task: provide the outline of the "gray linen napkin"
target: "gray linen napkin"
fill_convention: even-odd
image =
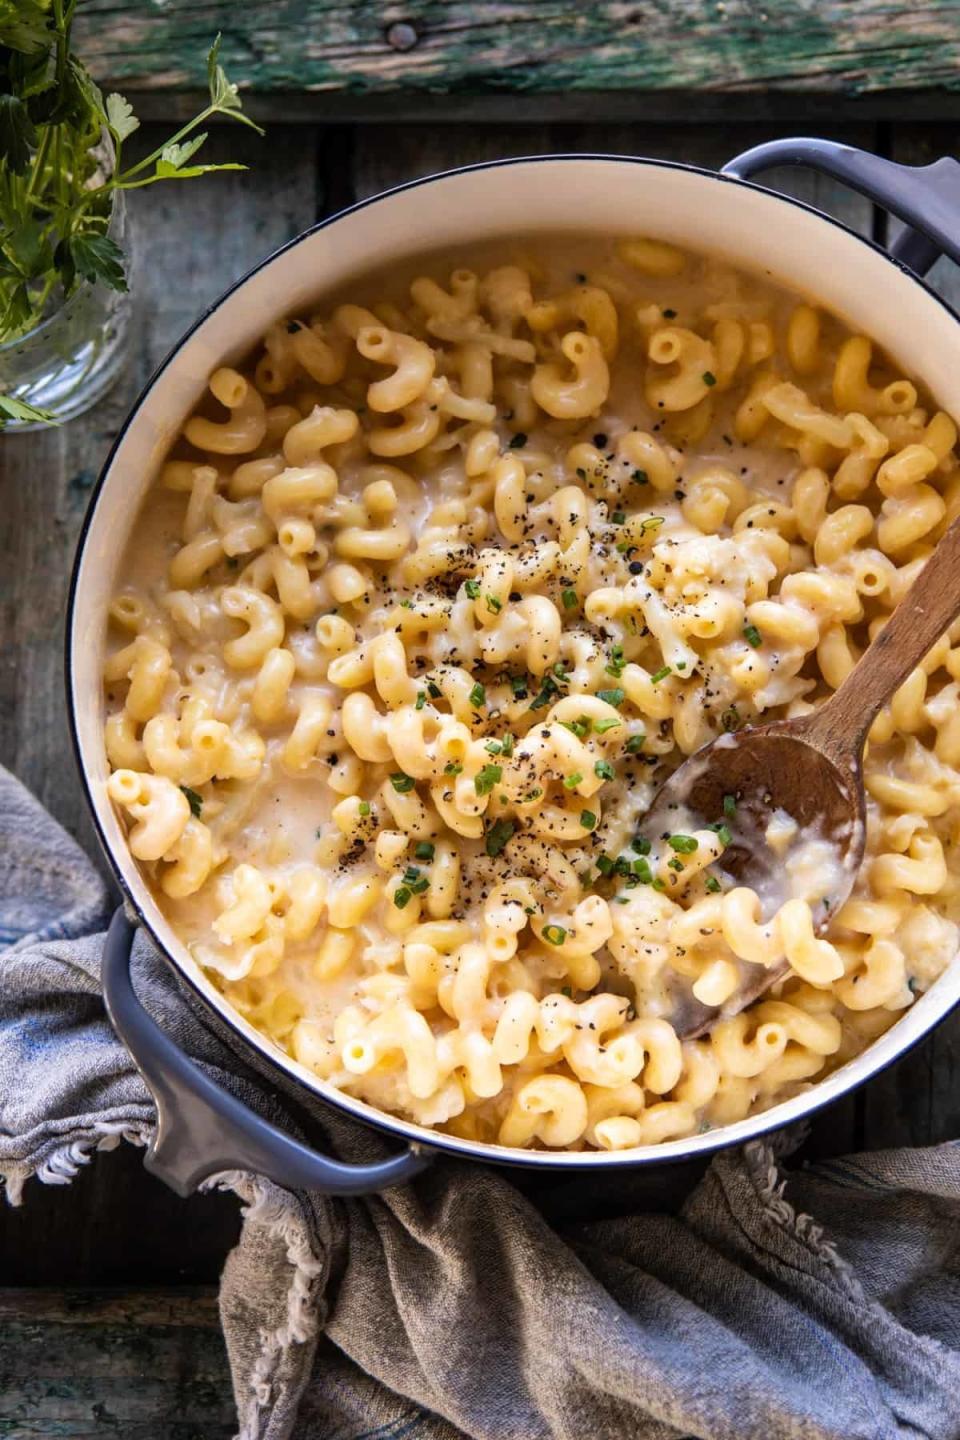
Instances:
[[[285,1190],[245,1173],[216,1177],[244,1206],[243,1231],[221,1278],[221,1312],[233,1374],[242,1440],[592,1440],[659,1440],[691,1436],[722,1440],[883,1440],[892,1437],[960,1438],[960,1147],[861,1155],[788,1173],[780,1165],[789,1141],[721,1153],[677,1214],[643,1212],[629,1176],[617,1182],[621,1215],[597,1219],[603,1188],[594,1181],[557,1183],[547,1200],[553,1224],[501,1173],[443,1159],[408,1188],[349,1202]],[[88,859],[10,775],[0,769],[0,1170],[11,1202],[20,1204],[28,1177],[65,1184],[95,1150],[148,1141],[153,1121],[152,1101],[104,1018],[97,971],[109,897]],[[385,1149],[377,1136],[242,1066],[187,1002],[166,966],[142,938],[134,954],[137,989],[157,1019],[217,1078],[261,1112],[347,1159],[370,1159]]]

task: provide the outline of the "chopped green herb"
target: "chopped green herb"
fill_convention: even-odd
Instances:
[[[611,717],[598,720],[594,723],[595,732],[599,735],[606,733],[612,729],[620,727],[623,722],[618,718]]]
[[[611,650],[608,662],[605,667],[605,672],[619,679],[625,667],[626,663],[622,646],[616,645]]]
[[[541,797],[543,793],[542,789],[539,787],[533,787],[525,798],[527,803],[531,803]]]
[[[566,930],[562,927],[556,924],[551,924],[544,927],[542,934],[543,939],[552,945],[559,946],[563,944],[566,938]]]
[[[394,892],[393,902],[397,909],[404,909],[407,905],[412,897],[412,891],[407,887],[401,886]]]
[[[191,813],[194,818],[198,818],[201,816],[203,807],[203,797],[196,791],[186,786],[181,785],[179,788],[187,799]]]
[[[748,644],[754,649],[759,648],[762,643],[762,636],[760,631],[755,624],[745,624],[743,628],[743,635]]]
[[[504,757],[508,758],[513,755],[515,742],[514,736],[508,732],[503,735],[501,742],[501,751]]]
[[[669,676],[672,672],[672,667],[666,664],[651,675],[651,683],[656,684]]]
[[[649,478],[646,471],[641,469],[637,469],[632,472],[631,479],[633,483],[644,485],[649,483]]]
[[[583,775],[579,772],[576,772],[564,778],[562,782],[564,788],[570,791],[575,790],[578,785],[583,781]]]
[[[434,699],[441,698],[442,692],[438,686],[432,681],[428,682],[427,690],[430,697]]]
[[[619,526],[624,524],[626,519],[625,511],[613,511],[611,518],[612,523]]]
[[[444,768],[444,774],[454,776],[461,774],[463,769],[462,762],[456,761],[449,761]]]
[[[579,738],[584,738],[588,732],[589,722],[585,726],[582,719],[571,721],[559,721],[561,725]]]
[[[475,790],[478,795],[489,794],[502,777],[502,766],[486,763],[476,775],[474,781]]]
[[[614,780],[616,772],[612,764],[607,760],[603,759],[596,762],[594,766],[595,774],[600,778],[604,780]]]
[[[400,602],[400,607],[412,610],[413,608],[413,601],[409,599],[405,599]]]
[[[395,772],[390,775],[391,784],[397,793],[407,793],[413,790],[415,785],[414,779],[402,772]]]
[[[652,847],[650,839],[641,835],[637,835],[631,842],[631,848],[639,855],[645,856],[650,854]]]
[[[714,828],[718,838],[724,847],[729,846],[732,840],[732,833],[726,824],[720,824],[712,828]]]
[[[705,876],[705,888],[710,893],[719,893],[722,888],[718,879],[714,876],[709,874]]]
[[[717,382],[716,377],[711,371],[705,371],[702,375],[703,382],[709,387],[715,386]]]
[[[358,812],[361,817],[365,818],[369,816],[371,812],[371,807],[369,801],[361,801],[358,808]]]
[[[518,432],[513,435],[508,443],[508,449],[515,450],[522,448],[526,445],[528,437],[524,432]]]
[[[597,692],[597,698],[618,709],[625,699],[625,691],[621,688],[615,688],[601,690]]]
[[[511,688],[516,699],[525,699],[528,695],[528,683],[526,677],[522,676],[509,676]]]
[[[501,853],[515,832],[515,825],[513,821],[506,819],[500,819],[495,822],[487,832],[485,840],[485,849],[488,856],[495,857]]]
[[[486,704],[486,694],[484,686],[477,681],[472,687],[469,693],[469,699],[471,706],[478,709]]]
[[[426,693],[422,691],[417,693],[415,704],[415,708],[418,712],[424,709],[426,702]]]
[[[580,824],[587,830],[593,830],[597,823],[597,817],[595,813],[588,810],[583,810],[580,815]]]
[[[435,847],[432,842],[422,841],[415,844],[414,853],[415,858],[423,861],[430,862],[434,859],[435,853]]]
[[[731,819],[736,813],[736,800],[733,794],[728,794],[723,797],[723,808],[724,814]]]
[[[484,596],[487,608],[490,613],[496,614],[500,612],[502,608],[502,603],[498,597],[490,594]]]
[[[661,892],[666,890],[666,882],[660,877],[658,876],[653,878],[652,885],[654,889]]]
[[[604,853],[597,858],[596,863],[598,869],[603,876],[607,877],[612,874],[615,867],[613,859]]]
[[[699,844],[696,837],[684,834],[675,834],[668,837],[668,844],[677,854],[692,854],[698,850]]]
[[[561,595],[563,607],[566,609],[576,608],[578,604],[578,597],[576,591],[571,588],[565,588]]]
[[[630,737],[627,742],[625,748],[626,752],[632,754],[636,754],[642,749],[646,739],[646,734],[637,734]]]
[[[467,597],[473,600],[477,599],[480,593],[480,582],[474,579],[464,582],[464,587]]]
[[[501,754],[503,746],[501,741],[495,739],[491,739],[485,743],[484,747],[488,754]]]
[[[651,884],[653,879],[652,871],[648,860],[642,857],[633,862],[631,867],[633,872],[643,884]]]
[[[528,708],[534,711],[543,708],[552,702],[554,696],[559,693],[556,681],[550,676],[545,676],[541,689]]]
[[[679,872],[684,869],[683,862],[677,857],[673,857],[667,862],[668,868]]]
[[[720,719],[724,731],[728,733],[737,730],[742,723],[740,715],[734,703],[722,712]]]

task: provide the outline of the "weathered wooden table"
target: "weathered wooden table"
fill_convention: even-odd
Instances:
[[[55,432],[0,440],[0,757],[74,833],[92,846],[67,741],[61,675],[63,610],[72,551],[93,480],[130,401],[174,340],[217,293],[272,248],[353,200],[416,175],[486,158],[562,150],[642,154],[715,166],[748,146],[784,133],[824,133],[917,164],[958,146],[960,88],[960,2],[941,0],[910,8],[880,0],[822,3],[681,0],[558,7],[531,0],[377,6],[317,0],[261,0],[241,6],[170,0],[164,5],[87,0],[77,37],[99,78],[132,94],[139,112],[154,118],[137,137],[145,152],[165,136],[157,120],[184,112],[183,92],[201,88],[203,51],[220,26],[230,75],[253,91],[249,107],[269,128],[265,141],[239,128],[214,134],[215,155],[246,161],[251,170],[133,196],[136,335],[129,371],[112,396],[92,414]],[[232,1434],[233,1411],[212,1286],[239,1224],[236,1203],[220,1195],[180,1201],[143,1173],[137,1152],[101,1154],[69,1188],[28,1187],[24,1208],[0,1212],[0,1437],[124,1435],[130,1440],[219,1440]],[[960,1134],[960,1018],[857,1094],[818,1119],[806,1147],[809,1154],[938,1141]],[[795,172],[769,178],[883,241],[888,219],[834,184]],[[941,264],[933,281],[960,302],[960,282]]]

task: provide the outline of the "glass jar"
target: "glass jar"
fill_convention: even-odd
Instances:
[[[82,282],[68,300],[33,330],[0,345],[0,391],[51,413],[59,421],[66,421],[88,410],[115,382],[127,357],[130,307],[130,293],[114,291],[101,283]],[[127,227],[122,194],[115,194],[109,234],[124,250]],[[40,422],[8,421],[1,433],[8,434],[43,428]]]

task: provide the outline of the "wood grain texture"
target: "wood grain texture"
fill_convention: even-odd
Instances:
[[[203,88],[203,49],[214,31],[224,32],[224,56],[231,74],[252,90],[368,94],[489,89],[516,93],[590,91],[830,92],[858,95],[901,89],[960,88],[960,5],[957,0],[930,0],[905,6],[895,0],[669,0],[603,0],[588,7],[531,0],[419,0],[410,5],[369,3],[365,0],[249,0],[241,6],[222,0],[169,0],[163,5],[131,6],[121,0],[88,0],[77,24],[79,46],[98,77],[138,89]]]
[[[224,1440],[233,1435],[235,1416],[226,1355],[213,1292],[116,1293],[0,1290],[0,1436],[15,1440],[120,1435],[131,1440]]]

